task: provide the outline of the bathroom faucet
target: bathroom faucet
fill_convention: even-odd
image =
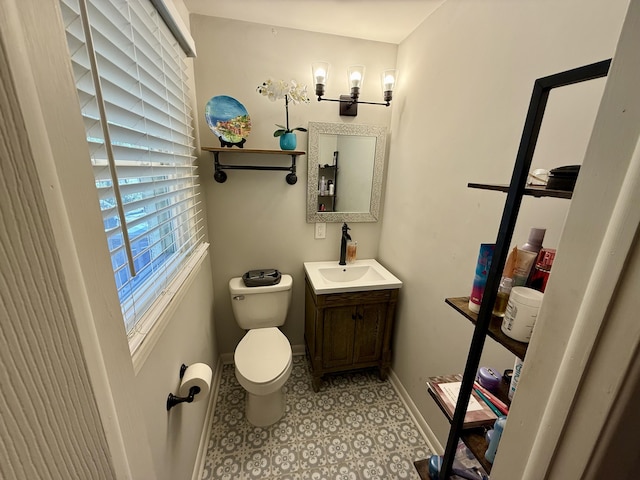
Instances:
[[[346,265],[346,261],[347,241],[352,239],[348,233],[350,229],[345,222],[342,227],[342,232],[340,252],[340,256],[339,265]]]

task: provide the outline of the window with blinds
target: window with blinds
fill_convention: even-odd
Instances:
[[[203,227],[200,222],[200,205],[186,67],[186,55],[150,0],[60,0],[69,51],[86,132],[108,247],[127,333],[132,336],[137,324],[187,262],[190,256],[203,242]]]

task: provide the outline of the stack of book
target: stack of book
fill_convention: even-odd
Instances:
[[[457,402],[462,380],[461,374],[430,377],[426,384],[429,392],[450,420],[452,420]],[[476,428],[486,426],[493,426],[496,420],[501,413],[493,408],[485,401],[481,397],[474,388],[470,397],[463,425],[464,429]]]

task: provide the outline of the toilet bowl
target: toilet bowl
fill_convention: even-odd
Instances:
[[[286,402],[283,386],[290,377],[292,366],[292,352],[290,343],[278,327],[284,324],[291,297],[292,279],[290,275],[283,275],[280,282],[276,285],[253,287],[246,287],[241,277],[231,279],[229,285],[234,315],[238,324],[247,331],[237,346],[234,353],[235,374],[239,383],[246,391],[246,403],[245,414],[248,421],[255,426],[267,426],[276,422],[284,415]]]
[[[246,406],[246,417],[249,422],[257,426],[265,426],[273,424],[281,418],[285,411],[286,401],[282,387],[290,377],[292,366],[292,350],[288,340],[277,327],[249,330],[236,348],[234,355],[235,373],[237,380],[247,393]]]

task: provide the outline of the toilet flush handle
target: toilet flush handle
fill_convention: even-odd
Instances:
[[[233,296],[233,300],[244,300],[245,298],[245,296],[243,295],[235,295],[237,296]]]

